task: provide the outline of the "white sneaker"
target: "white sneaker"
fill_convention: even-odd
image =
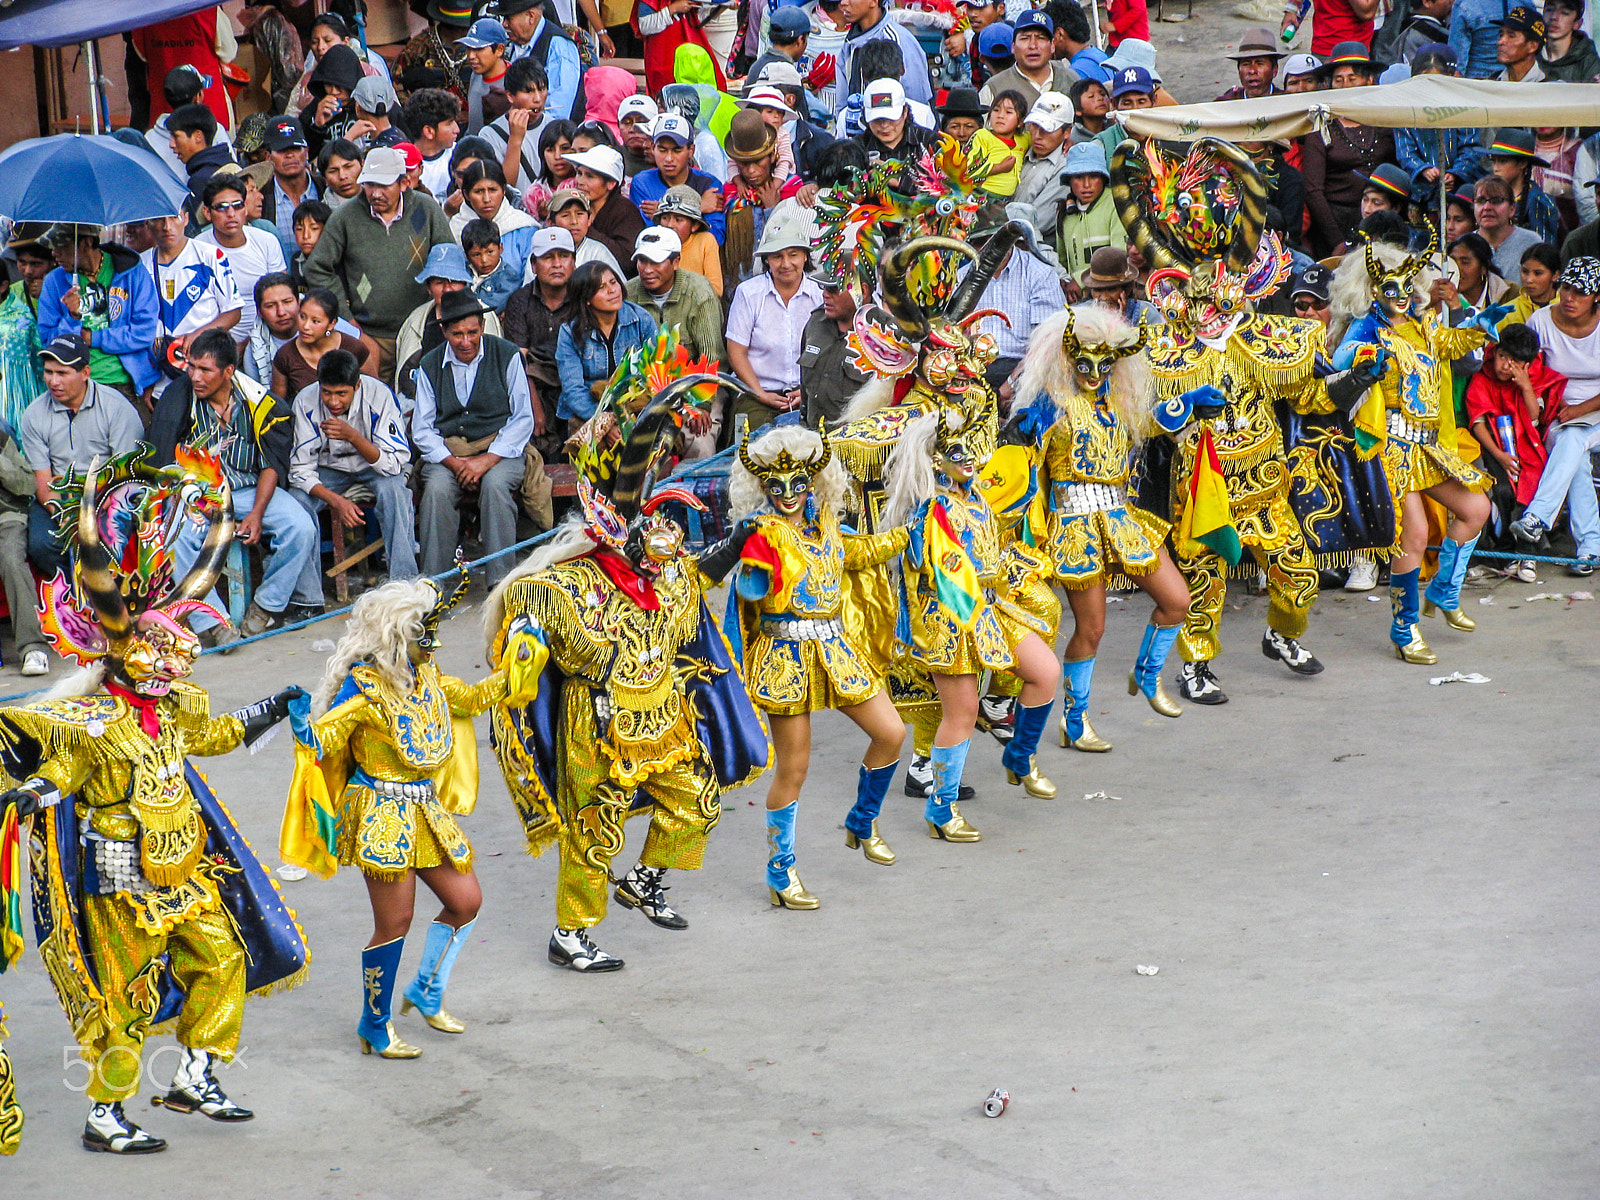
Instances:
[[[1537,582],[1537,565],[1531,560],[1519,560],[1513,564],[1512,574],[1521,582],[1531,584]]]
[[[1378,569],[1376,560],[1365,556],[1358,556],[1353,558],[1348,576],[1344,585],[1344,591],[1363,592],[1374,590],[1377,585]]]
[[[38,649],[32,649],[25,654],[21,670],[21,674],[25,676],[42,676],[49,674],[49,657],[45,651]]]

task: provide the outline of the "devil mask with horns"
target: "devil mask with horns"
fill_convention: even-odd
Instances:
[[[225,617],[204,601],[221,572],[235,529],[230,488],[217,457],[207,451],[179,446],[174,466],[157,468],[147,463],[148,448],[119,456],[81,476],[71,470],[56,487],[62,501],[60,537],[72,555],[74,575],[71,582],[63,572],[41,585],[41,626],[57,652],[85,666],[104,660],[113,681],[144,696],[165,696],[173,682],[189,675],[201,646],[185,622],[198,612],[224,623]],[[181,580],[173,581],[173,552],[184,522],[202,522],[207,531],[198,559]]]
[[[1288,278],[1292,265],[1276,234],[1264,231],[1267,185],[1247,154],[1234,144],[1206,136],[1190,144],[1126,140],[1114,152],[1110,165],[1113,199],[1131,241],[1153,268],[1147,282],[1147,293],[1169,322],[1207,339],[1226,336],[1250,302],[1266,295]]]
[[[744,469],[760,483],[766,501],[780,515],[791,518],[804,510],[813,490],[814,482],[828,466],[833,457],[825,430],[813,436],[820,438],[820,449],[806,458],[798,458],[786,449],[781,450],[764,461],[751,452],[749,431],[745,429],[738,450],[739,460]]]
[[[1430,226],[1430,237],[1426,249],[1417,255],[1406,254],[1400,262],[1392,268],[1384,266],[1376,254],[1370,242],[1364,242],[1363,249],[1364,259],[1375,303],[1391,321],[1408,317],[1419,298],[1414,295],[1414,282],[1421,271],[1430,265],[1430,260],[1437,244]]]

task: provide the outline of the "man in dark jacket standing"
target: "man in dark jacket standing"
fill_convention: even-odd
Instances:
[[[149,433],[157,466],[175,463],[177,445],[200,446],[217,453],[231,487],[239,540],[248,545],[270,541],[262,579],[239,630],[245,636],[253,636],[282,624],[291,600],[309,612],[321,612],[323,600],[318,564],[320,541],[315,521],[287,490],[294,420],[289,406],[261,385],[237,372],[237,350],[229,334],[209,329],[196,337],[188,348],[186,373],[171,383],[157,400]],[[190,525],[181,536],[175,553],[175,577],[182,578],[196,558],[203,542],[204,530]],[[200,614],[192,622],[203,643],[216,646],[237,640],[237,635]],[[215,592],[208,601],[222,610]]]

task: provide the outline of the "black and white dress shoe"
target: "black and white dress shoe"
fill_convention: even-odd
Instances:
[[[934,781],[930,758],[926,757],[914,756],[908,765],[905,774],[904,791],[907,796],[926,799]],[[959,788],[958,801],[971,800],[976,793],[972,787],[964,783]]]
[[[590,940],[585,929],[570,930],[557,928],[550,939],[548,950],[549,962],[581,972],[606,972],[622,969],[624,961],[599,949]]]
[[[82,1137],[85,1150],[118,1154],[146,1154],[164,1151],[167,1147],[166,1141],[143,1130],[125,1117],[120,1102],[92,1104]]]
[[[152,1097],[152,1104],[185,1114],[197,1112],[213,1120],[221,1122],[239,1122],[253,1119],[253,1112],[231,1101],[221,1088],[213,1072],[214,1058],[209,1052],[185,1047],[169,1091],[165,1097]]]
[[[1286,637],[1269,628],[1263,635],[1262,652],[1265,657],[1280,661],[1291,670],[1302,675],[1313,675],[1321,673],[1325,666],[1295,639]]]
[[[637,908],[655,924],[665,929],[680,930],[688,928],[689,922],[667,904],[664,894],[668,889],[663,882],[667,868],[647,868],[637,864],[626,877],[618,883],[614,894],[617,901],[626,907]]]
[[[1176,678],[1180,693],[1191,702],[1204,705],[1218,705],[1227,703],[1228,699],[1206,661],[1202,660],[1192,663],[1185,663]]]

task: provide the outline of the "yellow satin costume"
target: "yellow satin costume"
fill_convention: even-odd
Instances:
[[[739,610],[744,639],[743,665],[749,694],[761,710],[785,717],[863,703],[884,686],[884,658],[873,650],[892,636],[894,617],[850,585],[851,575],[881,566],[904,550],[909,534],[904,528],[877,534],[844,533],[832,512],[822,511],[802,528],[775,514],[758,518],[758,534],[780,559],[780,587],[752,600],[746,596],[741,576]]]
[[[374,879],[395,880],[409,871],[449,864],[462,873],[472,869],[472,848],[454,817],[471,813],[476,801],[478,781],[477,747],[471,720],[507,697],[506,674],[497,670],[475,686],[443,673],[430,658],[414,670],[412,690],[402,695],[368,663],[355,664],[337,702],[311,725],[320,756],[309,747],[297,747],[297,773],[290,797],[290,812],[302,805],[303,788],[311,771],[319,772],[329,800],[337,795],[337,860],[340,865],[356,866]]]

